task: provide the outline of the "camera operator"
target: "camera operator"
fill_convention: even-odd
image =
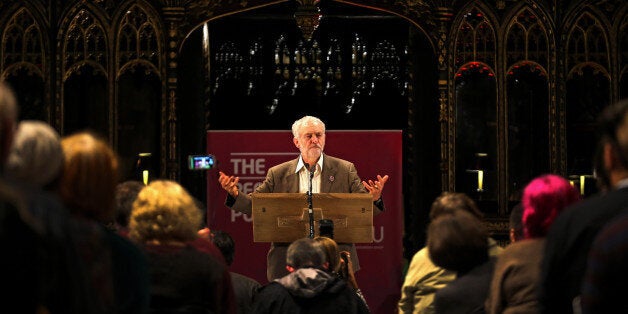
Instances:
[[[368,305],[359,287],[354,273],[353,266],[350,257],[350,253],[347,251],[339,251],[338,245],[333,239],[326,236],[319,236],[314,238],[315,242],[319,242],[324,249],[327,260],[329,264],[329,271],[333,274],[346,281],[348,285],[352,288],[368,308]]]

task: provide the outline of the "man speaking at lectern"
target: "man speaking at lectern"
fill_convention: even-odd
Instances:
[[[374,215],[381,213],[385,208],[381,197],[384,186],[388,179],[388,175],[382,176],[378,175],[376,180],[361,181],[353,162],[322,154],[325,144],[325,124],[318,118],[311,116],[305,116],[292,124],[293,142],[300,151],[300,156],[296,159],[285,162],[270,168],[263,183],[257,187],[253,193],[305,193],[309,191],[311,177],[312,183],[312,193],[368,193],[373,196],[374,206]],[[238,187],[239,177],[230,176],[220,171],[218,180],[222,188],[226,190],[228,194],[225,204],[230,208],[235,211],[250,215],[252,210],[252,203],[250,194],[239,193]],[[285,276],[288,272],[285,268],[286,254],[289,243],[272,243],[267,257],[267,277],[269,281]],[[355,272],[360,268],[354,244],[347,244],[339,243],[339,249],[349,251]]]

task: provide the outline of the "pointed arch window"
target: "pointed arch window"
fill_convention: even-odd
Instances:
[[[511,208],[520,200],[522,190],[529,181],[535,177],[550,171],[549,164],[549,92],[548,75],[546,71],[540,64],[529,61],[523,61],[512,66],[507,73],[507,82],[508,125],[506,130],[508,138],[507,152],[508,176],[508,194]]]
[[[583,13],[569,32],[567,50],[567,63],[569,70],[577,65],[584,62],[595,62],[608,69],[609,61],[607,41],[607,37],[604,26],[595,18],[590,13]]]
[[[546,29],[537,16],[528,7],[516,15],[508,29],[507,34],[507,53],[508,67],[520,61],[530,61],[535,62],[543,67],[547,67],[549,59],[548,39]]]
[[[20,120],[31,119],[48,121],[50,119],[49,112],[49,107],[44,99],[45,95],[44,74],[46,70],[46,61],[44,47],[43,32],[39,24],[34,18],[29,10],[25,8],[21,8],[10,18],[2,35],[2,47],[0,51],[0,77],[7,81],[16,92],[20,106]]]
[[[498,158],[497,143],[497,114],[495,68],[496,49],[494,29],[485,13],[475,7],[471,7],[463,16],[456,35],[454,54],[454,61],[457,70],[454,78],[455,124],[455,191],[464,192],[478,199],[489,200],[483,206],[486,211],[493,212],[497,210],[498,185],[497,180],[498,176],[497,169]]]
[[[150,152],[153,162],[163,162],[161,144],[162,126],[164,119],[161,115],[163,98],[161,67],[161,58],[162,54],[156,18],[147,13],[140,5],[134,5],[127,9],[120,21],[116,40],[118,52],[117,67],[117,114],[115,118],[115,140],[121,162],[121,174],[130,179],[140,179],[133,165],[140,153]],[[160,164],[154,164],[155,169],[161,169]],[[156,124],[155,121],[162,121],[162,124]]]
[[[549,62],[548,40],[545,28],[536,15],[529,8],[525,8],[514,17],[507,33],[507,49],[506,53],[508,65],[506,73],[506,102],[507,124],[504,131],[508,141],[505,149],[507,164],[507,192],[510,209],[520,200],[522,190],[529,181],[538,175],[549,172],[549,113],[549,82],[546,67]]]
[[[62,54],[64,58],[62,62],[63,96],[63,133],[69,133],[88,128],[105,137],[109,137],[109,106],[107,76],[108,57],[104,28],[86,9],[80,9],[67,27],[67,34],[64,41]]]
[[[478,62],[472,62],[462,66],[455,76],[456,130],[456,191],[463,192],[480,199],[495,200],[498,192],[497,177],[497,124],[496,101],[496,85],[494,71],[485,64]],[[489,211],[497,208],[483,208]]]
[[[610,29],[589,13],[585,12],[577,19],[568,36],[567,55],[568,74],[566,84],[566,91],[567,171],[568,175],[578,180],[583,187],[581,192],[587,195],[594,192],[595,184],[587,184],[593,174],[593,154],[590,148],[595,146],[595,121],[602,110],[610,103],[611,97],[610,81],[611,76],[608,70],[609,61],[606,29]]]
[[[72,68],[79,67],[86,62],[92,64],[96,73],[101,73],[107,76],[107,47],[103,28],[87,10],[80,10],[69,25],[67,35],[65,38],[63,55],[65,56],[64,62],[65,77],[71,74]]]
[[[5,70],[11,64],[21,62],[28,63],[43,71],[45,64],[43,41],[41,28],[27,9],[23,8],[14,14],[7,24],[4,32],[2,35],[2,69]]]
[[[494,30],[486,16],[483,12],[476,8],[473,8],[463,15],[463,20],[458,28],[455,50],[455,64],[457,68],[468,62],[482,62],[491,67],[495,67],[495,35]]]
[[[157,70],[160,66],[161,48],[159,44],[157,29],[154,20],[140,7],[136,5],[129,8],[120,22],[120,29],[118,35],[119,67],[123,67],[126,63],[138,59],[150,62]]]

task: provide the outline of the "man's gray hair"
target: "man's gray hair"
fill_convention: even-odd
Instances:
[[[301,129],[305,126],[310,125],[322,125],[323,129],[323,133],[325,130],[325,125],[323,121],[316,117],[312,116],[305,116],[295,121],[292,126],[292,132],[294,137],[297,138],[299,137],[299,133]]]

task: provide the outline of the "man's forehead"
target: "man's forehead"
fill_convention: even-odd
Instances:
[[[304,125],[300,133],[304,135],[309,134],[319,133],[323,133],[324,135],[324,128],[319,124],[307,124],[309,125]]]

